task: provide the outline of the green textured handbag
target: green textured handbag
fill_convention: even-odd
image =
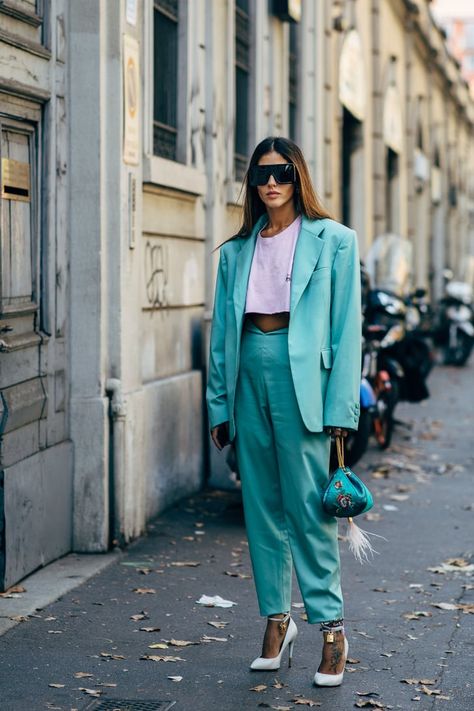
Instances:
[[[367,511],[373,507],[373,498],[368,488],[356,474],[348,467],[344,466],[344,452],[343,437],[336,436],[336,447],[339,467],[332,474],[323,496],[323,509],[330,515],[342,518],[351,518]]]

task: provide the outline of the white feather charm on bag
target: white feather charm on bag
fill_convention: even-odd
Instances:
[[[347,539],[350,551],[354,554],[355,558],[362,564],[365,562],[369,562],[369,555],[373,556],[374,553],[378,553],[373,547],[369,538],[369,536],[374,536],[387,540],[383,536],[363,530],[355,524],[352,517],[347,518],[348,523],[347,532]]]

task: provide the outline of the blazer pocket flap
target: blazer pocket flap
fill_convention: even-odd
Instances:
[[[326,349],[321,349],[321,356],[322,362],[324,367],[328,369],[332,367],[333,361],[332,349],[330,348],[324,348]]]

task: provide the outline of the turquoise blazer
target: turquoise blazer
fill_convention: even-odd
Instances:
[[[303,216],[301,229],[296,246],[290,291],[290,315],[288,341],[290,365],[297,399],[302,418],[309,431],[318,432],[329,426],[357,429],[359,416],[359,400],[361,369],[361,315],[360,272],[357,239],[354,231],[330,219],[309,220]],[[208,377],[206,396],[210,428],[228,420],[230,440],[235,438],[234,404],[239,367],[240,346],[248,281],[257,235],[268,219],[265,213],[257,222],[249,236],[234,238],[221,246],[211,331]]]

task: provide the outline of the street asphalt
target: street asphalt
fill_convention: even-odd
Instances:
[[[396,412],[400,422],[391,447],[383,453],[373,444],[361,463],[354,467],[374,492],[375,506],[359,523],[364,528],[387,538],[376,540],[377,554],[371,564],[358,565],[341,539],[341,549],[349,655],[343,686],[335,689],[316,689],[311,682],[320,659],[321,635],[317,626],[307,625],[296,580],[293,592],[293,615],[299,630],[291,670],[285,656],[278,672],[250,672],[248,663],[259,654],[264,623],[257,610],[239,492],[207,490],[182,502],[149,524],[147,535],[132,544],[110,565],[0,636],[0,711],[70,711],[74,709],[163,710],[172,706],[173,711],[232,711],[320,708],[324,711],[370,708],[428,711],[435,709],[474,710],[474,484],[474,363],[462,369],[439,367],[430,375],[431,398],[422,404],[401,404]],[[236,604],[229,608],[207,607],[196,603],[202,595],[219,596]],[[144,701],[161,701],[161,705],[144,705]]]

